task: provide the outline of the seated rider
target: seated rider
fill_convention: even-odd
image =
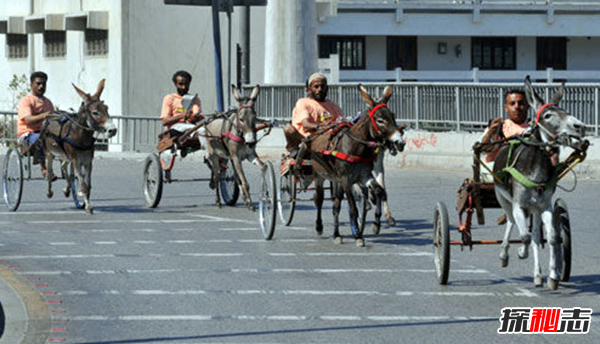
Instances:
[[[508,138],[525,133],[529,128],[531,124],[527,121],[528,115],[529,105],[524,91],[520,89],[512,89],[505,93],[505,100],[504,109],[510,118],[503,120],[502,116],[491,121],[488,127],[485,131],[480,143],[486,144],[504,138]],[[501,145],[493,146],[492,150],[487,152],[484,162],[489,169],[493,171],[493,162],[501,147]],[[490,183],[494,181],[492,176],[486,171],[482,169],[482,181]],[[499,217],[496,223],[501,224],[506,223],[506,213]],[[496,137],[498,133],[502,137]],[[498,131],[501,125],[501,132]]]
[[[18,138],[18,143],[27,150],[31,147],[35,147],[33,151],[34,155],[34,163],[39,162],[43,176],[45,177],[47,173],[43,148],[38,145],[34,146],[38,140],[40,135],[44,120],[54,111],[54,107],[51,101],[44,96],[46,88],[48,77],[46,73],[40,71],[36,71],[30,75],[30,84],[31,92],[21,99],[18,106],[18,122],[17,126]],[[51,180],[58,178],[54,175]]]
[[[310,76],[306,82],[306,90],[308,97],[299,99],[295,106],[292,116],[292,121],[284,127],[284,132],[287,142],[286,149],[290,154],[290,158],[296,156],[296,166],[300,167],[303,158],[310,146],[311,138],[313,134],[326,127],[343,119],[343,113],[339,106],[327,98],[328,88],[326,77],[320,73],[315,73]]]
[[[204,119],[204,117],[201,112],[201,104],[199,98],[194,102],[190,112],[183,108],[182,102],[183,96],[187,95],[188,93],[192,77],[187,71],[178,71],[171,77],[176,88],[176,93],[166,95],[163,100],[160,118],[162,122],[169,130],[172,136],[179,136],[189,129],[194,127],[196,123]],[[206,130],[202,127],[193,134],[198,138],[200,143],[205,141],[202,135]],[[200,144],[201,148],[206,145]]]

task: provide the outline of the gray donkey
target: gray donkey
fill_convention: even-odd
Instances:
[[[530,244],[533,243],[534,264],[534,282],[537,288],[543,286],[542,273],[539,260],[539,251],[541,240],[541,223],[545,231],[544,235],[549,245],[549,272],[548,285],[553,290],[559,287],[559,274],[557,265],[560,236],[553,224],[552,198],[555,191],[559,168],[556,163],[560,147],[576,147],[582,143],[584,128],[583,123],[558,106],[564,94],[564,86],[555,94],[551,103],[546,104],[533,89],[528,75],[524,84],[527,100],[537,114],[536,124],[531,127],[531,135],[520,139],[520,144],[503,146],[494,161],[494,174],[507,176],[505,185],[495,181],[495,191],[497,199],[507,215],[507,226],[500,253],[501,265],[507,267],[509,240],[512,228],[516,223],[523,245],[519,248],[518,257],[524,259],[528,257]],[[528,227],[528,220],[531,215],[533,222],[531,233]]]

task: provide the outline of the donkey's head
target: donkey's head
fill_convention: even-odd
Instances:
[[[235,85],[232,85],[232,92],[234,97],[238,103],[238,108],[235,122],[239,132],[243,135],[244,141],[248,144],[255,144],[257,140],[256,129],[257,115],[254,108],[256,99],[257,99],[260,89],[259,85],[255,86],[249,98],[244,97],[238,91]]]
[[[527,76],[525,82],[525,91],[528,103],[536,112],[536,123],[540,129],[542,140],[546,142],[554,140],[560,144],[570,146],[575,146],[579,144],[584,136],[585,132],[585,128],[584,124],[559,106],[560,101],[564,95],[565,90],[563,82],[559,91],[555,93],[550,103],[545,103],[539,95],[533,89],[529,76]]]
[[[99,82],[96,93],[93,96],[83,91],[73,84],[72,85],[83,100],[83,102],[79,110],[79,114],[89,128],[100,133],[107,133],[109,138],[116,135],[117,129],[115,124],[110,119],[108,112],[108,106],[104,104],[105,103],[99,99],[102,93],[105,85],[105,78]]]
[[[361,95],[368,108],[367,113],[362,115],[370,117],[364,120],[369,126],[370,135],[376,140],[382,141],[386,141],[388,147],[392,155],[404,149],[405,143],[403,136],[405,125],[397,126],[394,113],[387,107],[387,102],[393,94],[393,88],[388,86],[384,89],[382,98],[375,102],[372,97],[360,83],[358,87]]]

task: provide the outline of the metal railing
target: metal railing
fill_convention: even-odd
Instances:
[[[388,102],[388,107],[395,113],[397,121],[408,124],[415,129],[442,131],[481,131],[487,124],[489,120],[503,114],[504,93],[513,88],[522,88],[522,84],[484,84],[414,83],[394,83],[392,84],[364,84],[365,88],[375,98],[380,96],[385,86],[392,86],[394,91],[393,95]],[[109,140],[99,137],[102,144],[118,145],[122,151],[155,151],[158,140],[158,135],[165,129],[158,117],[111,116],[118,129],[117,135]],[[598,136],[600,128],[600,84],[572,84],[566,86],[565,95],[560,105],[586,124],[588,135]],[[263,85],[255,107],[259,117],[281,122],[289,121],[294,107],[298,99],[306,96],[304,85]],[[355,84],[337,84],[329,86],[328,98],[340,105],[347,117],[353,117],[367,108]],[[5,145],[16,141],[16,112],[0,112],[0,143]],[[548,102],[561,85],[555,84],[538,84],[533,87]],[[253,86],[247,86],[245,91],[248,95]]]
[[[398,121],[411,124],[415,129],[468,131],[481,129],[493,118],[503,114],[504,94],[510,89],[517,88],[522,89],[523,84],[417,83],[383,83],[379,84],[363,84],[373,97],[379,97],[385,86],[392,86],[394,91],[387,105],[396,115]],[[566,87],[565,95],[560,105],[585,123],[589,134],[598,136],[600,104],[599,94],[600,84],[571,84]],[[263,85],[255,107],[260,116],[274,120],[289,120],[294,106],[299,98],[306,96],[304,85]],[[328,98],[340,105],[347,117],[353,117],[366,108],[355,83],[351,84],[337,84],[329,86]],[[559,88],[560,84],[540,84],[533,87],[547,102]]]

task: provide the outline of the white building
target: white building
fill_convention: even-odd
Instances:
[[[522,81],[524,74],[530,74],[538,80],[600,81],[600,1],[477,0],[473,1],[425,0],[301,0],[305,2],[316,1],[316,47],[319,57],[328,58],[332,52],[339,55],[339,81],[453,80],[458,81]],[[175,70],[184,69],[193,74],[192,91],[200,94],[205,113],[216,109],[214,61],[211,11],[209,7],[165,5],[162,0],[0,0],[0,110],[10,110],[14,100],[7,88],[13,75],[28,74],[35,70],[45,70],[50,76],[47,94],[61,109],[76,108],[80,101],[69,85],[73,82],[91,93],[101,78],[108,79],[103,99],[109,104],[112,115],[158,117],[162,96],[174,91],[170,78]],[[264,30],[279,31],[290,23],[288,10],[278,19],[261,6],[251,9],[251,84],[261,83],[274,68],[265,52],[285,46],[281,43],[269,46],[269,37],[278,37]],[[232,72],[228,76],[227,16],[220,14],[222,39],[224,82],[236,80],[235,45],[240,42],[240,10],[236,6],[232,18]],[[309,46],[307,37],[290,41],[299,46]],[[301,6],[296,6],[298,17],[293,22],[299,25],[298,18],[307,18]],[[275,7],[292,0],[269,0],[270,9]],[[283,30],[288,35],[299,35],[297,30]],[[293,68],[291,57],[286,57],[286,66]],[[269,75],[269,81],[286,79]],[[291,47],[298,54],[304,54],[304,50]],[[279,36],[277,42],[287,42]],[[314,22],[303,25],[313,27]]]
[[[406,80],[429,81],[522,81],[526,73],[538,80],[600,81],[600,1],[580,0],[471,0],[339,0],[336,16],[321,18],[318,28],[319,42],[319,57],[326,58],[331,52],[340,54],[339,81],[386,81]]]

